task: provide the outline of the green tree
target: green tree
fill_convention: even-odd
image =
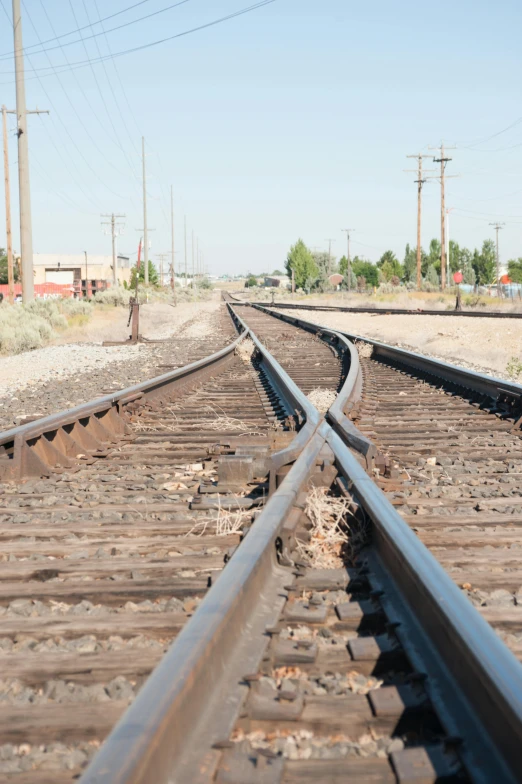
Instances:
[[[466,248],[462,248],[459,252],[459,258],[460,266],[459,268],[463,275],[463,283],[470,285],[475,285],[476,281],[476,275],[473,266],[473,255],[470,250]]]
[[[270,274],[273,276],[282,276],[284,273],[278,269],[276,269]]]
[[[433,238],[430,243],[428,255],[423,259],[421,267],[422,274],[427,276],[428,267],[433,266],[438,274],[440,273],[441,259],[441,243],[437,238]]]
[[[148,264],[149,284],[153,285],[157,285],[159,280],[157,271],[152,262],[149,259]],[[137,265],[134,265],[131,270],[131,275],[130,288],[134,289],[136,285],[136,281]],[[145,265],[143,261],[140,265],[139,276],[139,284],[144,283]]]
[[[352,262],[352,270],[356,278],[364,277],[368,286],[377,286],[379,282],[379,272],[377,266],[365,259],[361,259],[357,256],[355,256]]]
[[[476,250],[474,251],[472,264],[479,284],[484,285],[490,284],[494,282],[496,278],[496,255],[495,244],[492,239],[486,239],[483,243],[481,251]]]
[[[8,284],[8,272],[7,257],[5,249],[0,247],[0,284]],[[13,262],[13,266],[14,278],[15,282],[19,280],[19,274],[18,265]]]
[[[426,277],[426,281],[431,284],[435,286],[439,286],[439,275],[436,269],[434,263],[428,267]],[[439,262],[439,268],[440,266],[440,260]]]
[[[337,272],[337,265],[336,258],[332,255],[330,258],[328,253],[320,251],[321,252],[313,252],[312,256],[319,273],[319,277],[321,281],[325,281],[330,275]]]
[[[410,248],[410,244],[406,244],[405,253],[403,264],[403,277],[406,282],[416,282],[416,248]]]
[[[388,249],[381,257],[377,263],[377,267],[380,268],[382,276],[386,282],[390,281],[392,277],[397,277],[401,279],[403,275],[403,270],[402,266],[392,251]]]
[[[292,271],[294,271],[296,288],[302,288],[308,290],[319,275],[319,273],[312,254],[305,244],[303,240],[299,239],[290,249],[285,264],[288,276],[292,279]]]
[[[511,280],[516,283],[522,283],[522,258],[519,257],[518,259],[512,259],[508,261],[508,273]]]
[[[344,289],[347,287],[348,279],[347,275],[348,273],[348,261],[346,256],[343,256],[339,261],[338,267],[338,271],[345,279],[342,285]],[[352,262],[350,264],[350,288],[355,289],[357,285],[356,277],[353,271]]]
[[[245,282],[245,288],[255,287],[258,285],[258,281],[257,277],[251,274],[249,274]]]

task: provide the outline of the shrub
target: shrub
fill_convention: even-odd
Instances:
[[[103,304],[117,306],[124,306],[128,305],[131,294],[131,292],[120,287],[117,287],[96,293],[93,299],[96,304]]]

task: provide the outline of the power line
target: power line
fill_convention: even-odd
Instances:
[[[190,0],[179,0],[181,1],[142,17],[125,23],[116,27],[87,36],[82,36],[77,40],[61,43],[55,46],[40,49],[30,52],[31,55],[38,55],[42,53],[52,51],[83,42],[88,40],[95,39],[100,36],[123,29],[134,24],[141,22],[182,5],[192,1]],[[92,28],[92,24],[90,23],[78,29],[78,33],[88,28]],[[0,60],[4,60],[9,59],[9,55],[0,55]]]
[[[261,1],[220,18],[179,33],[139,46],[113,53],[111,57],[118,57],[142,51],[162,44],[218,25],[273,3],[278,0],[261,0]],[[108,55],[103,57],[74,62],[68,68],[62,68],[60,72],[72,70],[76,68],[85,67],[104,60],[110,59],[111,56]],[[45,71],[52,70],[47,67],[32,70]],[[0,73],[13,75],[14,71],[4,71]],[[6,82],[3,84],[9,84],[12,82]]]
[[[49,39],[46,39],[42,42],[24,47],[23,51],[25,55],[28,51],[28,50],[60,39],[77,33],[78,29],[67,33],[64,33]],[[110,19],[125,13],[150,1],[151,0],[139,0],[141,1],[132,5],[110,15],[99,21],[107,21]],[[0,59],[6,59],[11,53],[0,53]],[[81,29],[86,29],[88,25]]]

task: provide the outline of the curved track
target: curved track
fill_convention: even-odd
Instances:
[[[26,594],[34,608],[12,626],[11,643],[40,623],[89,624],[96,643],[116,624],[124,642],[137,634],[160,641],[142,660],[140,646],[121,645],[103,670],[109,650],[60,650],[38,669],[41,652],[32,642],[10,661],[14,691],[4,699],[13,715],[15,692],[35,695],[21,723],[35,745],[0,748],[17,766],[13,782],[69,782],[123,710],[121,695],[133,701],[82,777],[82,782],[263,784],[317,781],[518,781],[522,775],[518,751],[522,737],[522,698],[520,665],[398,513],[420,517],[419,497],[435,499],[448,482],[436,473],[449,467],[442,452],[450,452],[454,421],[462,422],[461,450],[471,456],[476,429],[493,420],[493,448],[513,447],[505,427],[515,421],[518,402],[515,388],[500,390],[488,379],[371,343],[359,353],[347,336],[290,318],[231,302],[228,307],[240,332],[252,340],[247,352],[234,345],[208,359],[89,406],[0,435],[0,471],[16,483],[5,487],[6,495],[31,498],[29,520],[1,519],[8,548],[25,546],[22,558],[54,562],[32,570]],[[414,395],[427,429],[417,438],[409,432],[403,398]],[[426,486],[423,463],[414,477],[399,450],[404,447],[420,462],[437,449],[433,475]],[[305,396],[318,387],[339,394],[324,419]],[[62,493],[69,501],[58,537],[53,526],[64,512],[54,499],[40,522],[40,496]],[[450,514],[469,507],[468,496],[480,483],[466,485],[462,505],[453,497]],[[92,557],[97,546],[116,548],[98,558],[106,567],[101,577]],[[378,415],[390,403],[398,415],[389,428]],[[79,544],[86,549],[68,574],[68,554]],[[135,693],[172,638],[173,643],[135,699]],[[4,725],[7,738],[22,739],[14,719]],[[51,726],[65,749],[46,748]],[[50,479],[20,483],[20,476],[48,472]],[[443,438],[435,438],[429,421],[443,422]],[[102,475],[119,496],[97,490]],[[49,611],[50,595],[62,590],[57,609]],[[9,607],[0,622],[9,631],[13,609]],[[467,457],[450,472],[468,474]],[[36,539],[21,542],[20,526]],[[55,685],[55,658],[64,669]],[[55,767],[68,754],[69,771]],[[86,540],[66,545],[71,533]],[[429,420],[432,400],[439,409]],[[150,600],[136,611],[143,594]],[[13,567],[27,572],[25,560]]]

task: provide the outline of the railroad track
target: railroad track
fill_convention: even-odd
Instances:
[[[69,590],[69,603],[97,594],[101,617],[107,601],[124,639],[134,638],[142,619],[156,617],[161,647],[149,646],[142,673],[133,668],[131,646],[119,649],[112,658],[113,669],[102,670],[101,658],[111,652],[65,651],[70,668],[61,673],[72,702],[58,701],[45,685],[56,677],[56,655],[46,672],[34,644],[3,656],[18,669],[4,669],[19,690],[32,689],[48,701],[29,707],[20,720],[32,743],[6,718],[3,727],[16,746],[0,746],[0,759],[27,759],[25,774],[19,767],[7,780],[38,783],[72,781],[125,707],[112,694],[125,694],[132,703],[82,776],[82,782],[216,782],[218,784],[325,781],[519,781],[522,776],[518,752],[522,732],[521,666],[397,511],[413,510],[404,504],[410,492],[423,496],[422,477],[407,478],[396,447],[378,430],[380,372],[422,386],[412,391],[419,398],[431,377],[418,357],[400,376],[385,358],[387,350],[369,342],[360,359],[355,345],[337,332],[228,301],[246,351],[234,345],[192,368],[183,369],[97,404],[92,415],[108,425],[107,416],[123,420],[113,451],[91,443],[86,461],[69,449],[67,467],[53,452],[54,470],[49,479],[19,483],[29,469],[38,474],[42,456],[40,438],[69,447],[89,427],[85,409],[0,435],[0,469],[18,481],[3,488],[6,494],[57,494],[53,487],[82,480],[69,502],[76,506],[62,522],[61,540],[66,540],[79,509],[104,513],[93,476],[110,475],[112,479],[131,466],[124,519],[94,518],[98,527],[108,529],[102,544],[117,548],[105,573],[112,576],[117,559],[136,553],[136,570],[150,574],[147,597],[157,611],[137,613],[133,605],[145,580],[80,580],[90,550],[69,581],[51,570],[69,572],[62,541],[57,549],[50,518],[38,520],[41,509],[16,524],[13,516],[1,520],[8,549],[30,528],[36,542],[27,542],[24,557],[53,553],[53,568],[38,564],[23,597],[45,604],[38,590]],[[91,682],[107,696],[96,707],[101,724],[87,721],[78,686]],[[306,396],[318,388],[338,394],[325,420]],[[216,417],[216,396],[223,396],[223,416],[240,420],[242,426],[208,436]],[[498,412],[513,416],[517,404],[515,389],[493,395]],[[218,519],[228,507],[236,513],[236,527],[219,537]],[[39,614],[21,619],[9,638],[24,637]],[[62,715],[52,734],[66,750],[48,745],[51,734],[46,716]],[[492,396],[491,383],[471,373],[484,399]],[[464,378],[444,365],[456,401],[455,374],[461,394]],[[77,751],[76,768],[55,767],[61,750],[61,760]],[[135,699],[135,693],[172,639],[175,640]],[[133,512],[141,504],[133,493],[149,493],[143,518]],[[95,640],[103,627],[92,618]],[[406,391],[391,380],[393,395]],[[165,483],[178,485],[165,498]],[[9,608],[0,623],[11,624]]]
[[[313,311],[367,313],[382,315],[426,315],[460,317],[485,318],[499,318],[518,319],[522,318],[522,312],[483,311],[477,310],[441,310],[419,309],[409,309],[372,307],[358,307],[340,306],[314,305],[298,303],[292,303],[274,302],[269,306],[272,308],[308,310]],[[266,303],[255,303],[261,305],[266,305]]]

